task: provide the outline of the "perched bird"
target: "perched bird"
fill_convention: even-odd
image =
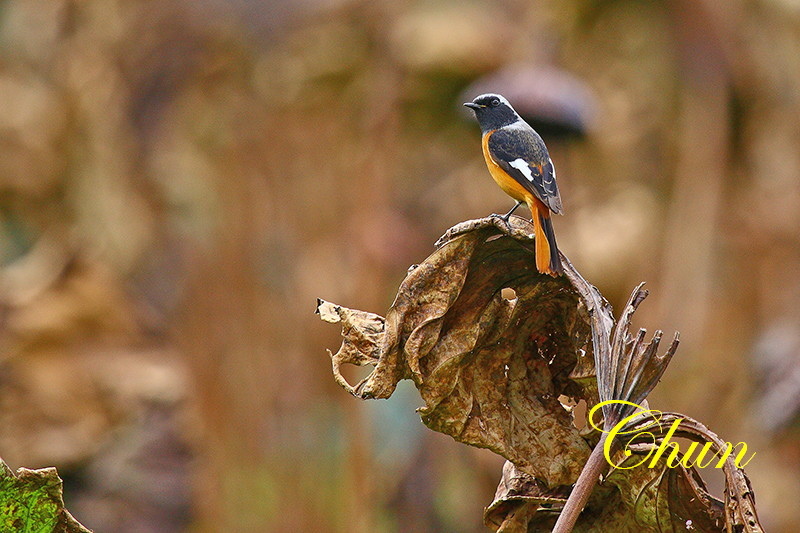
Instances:
[[[536,265],[539,272],[556,276],[562,272],[562,268],[551,219],[551,213],[563,214],[562,204],[556,181],[555,170],[544,142],[536,131],[522,119],[503,96],[496,94],[483,94],[464,104],[474,111],[482,132],[482,147],[485,160],[491,175],[503,191],[518,202],[502,219],[507,222],[511,214],[523,203],[527,204],[531,212],[534,226]]]

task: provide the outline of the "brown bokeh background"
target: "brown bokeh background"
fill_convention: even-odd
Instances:
[[[12,468],[56,465],[65,481],[66,505],[87,527],[116,532],[228,531],[391,532],[484,531],[480,515],[494,493],[502,461],[486,451],[469,449],[424,428],[413,411],[421,403],[410,386],[388,401],[361,403],[334,385],[325,349],[338,347],[338,330],[313,316],[315,297],[383,314],[408,266],[426,257],[439,234],[459,221],[509,209],[511,202],[489,179],[480,152],[477,126],[459,105],[482,86],[504,92],[541,127],[558,172],[566,216],[554,220],[560,248],[618,309],[637,282],[645,279],[652,294],[638,315],[640,326],[682,331],[682,345],[650,405],[694,416],[730,442],[746,441],[756,455],[748,467],[763,525],[771,532],[800,531],[800,293],[800,5],[796,0],[526,1],[176,0],[4,0],[0,10],[0,455]],[[721,475],[706,471],[719,495]]]

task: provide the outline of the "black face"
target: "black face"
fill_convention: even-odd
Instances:
[[[473,109],[483,132],[494,130],[513,123],[519,119],[518,115],[506,100],[502,96],[495,94],[485,94],[477,97],[471,102],[465,103],[464,105]]]

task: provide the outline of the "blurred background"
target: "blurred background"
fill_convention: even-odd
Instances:
[[[252,531],[347,532],[481,532],[483,510],[494,494],[503,461],[485,450],[471,450],[423,427],[413,410],[422,403],[409,385],[388,401],[360,402],[333,383],[326,348],[337,350],[340,331],[314,316],[315,297],[384,315],[408,266],[427,257],[436,238],[455,222],[507,211],[513,204],[490,179],[480,152],[478,127],[460,104],[486,89],[503,93],[543,134],[556,164],[566,215],[554,221],[561,249],[618,310],[636,284],[645,279],[652,294],[637,316],[638,326],[682,332],[682,345],[650,405],[695,416],[727,441],[745,441],[756,456],[748,466],[763,526],[772,533],[800,531],[796,502],[800,497],[800,8],[799,0],[543,1],[279,0],[1,0],[0,22],[0,455],[12,468],[56,466],[64,479],[67,506],[83,524],[100,532]],[[720,473],[704,471],[720,497]]]

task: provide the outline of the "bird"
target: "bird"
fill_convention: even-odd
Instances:
[[[483,155],[491,176],[504,192],[516,200],[515,206],[501,218],[507,223],[512,213],[524,202],[531,211],[535,242],[535,261],[538,272],[556,277],[563,272],[550,213],[563,214],[562,202],[556,180],[556,172],[544,142],[538,133],[518,115],[507,99],[498,94],[489,93],[478,96],[471,102],[467,102],[463,105],[472,109],[481,128]]]

